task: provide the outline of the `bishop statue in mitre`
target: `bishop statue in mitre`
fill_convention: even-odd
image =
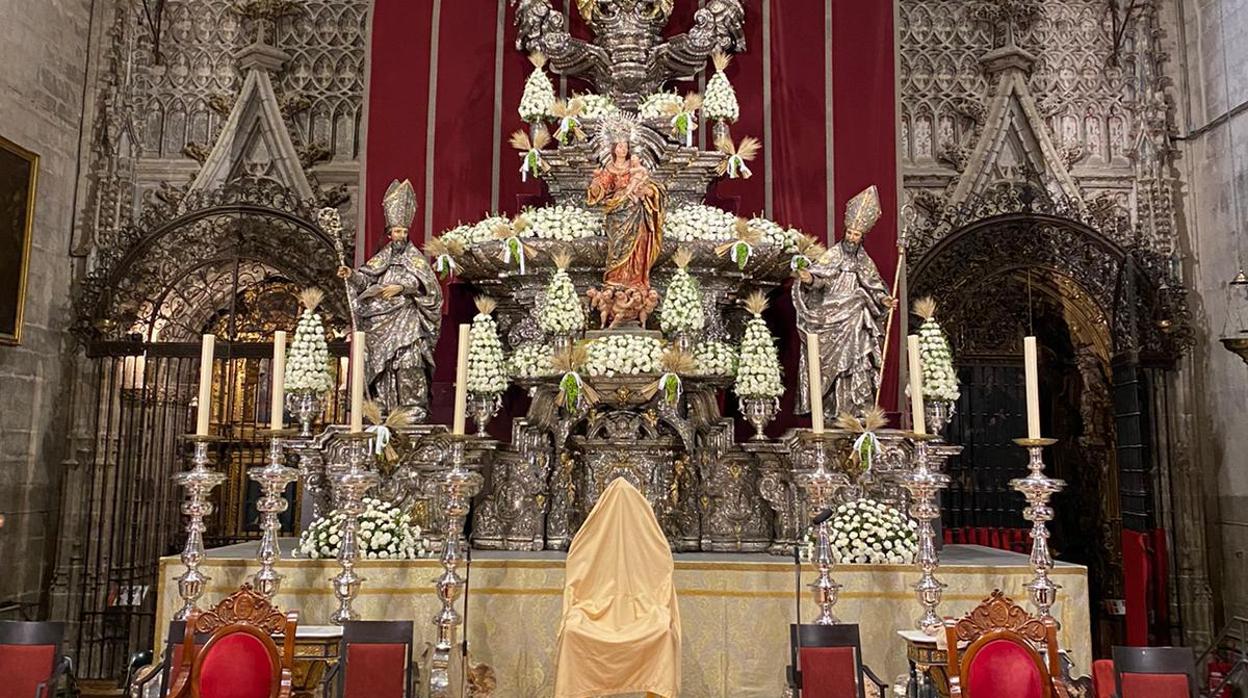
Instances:
[[[414,189],[409,181],[394,182],[390,185],[383,202],[389,242],[357,271],[342,266],[337,274],[347,282],[358,329],[366,333],[365,375],[368,392],[388,414],[400,409],[409,409],[413,420],[423,422],[428,416],[430,385],[434,368],[434,351],[439,337],[443,296],[439,280],[421,252],[409,239],[409,232],[417,207]]]
[[[876,402],[883,361],[884,326],[890,310],[896,303],[873,261],[863,248],[863,239],[880,218],[881,210],[877,189],[873,186],[851,199],[847,207],[844,236],[809,267],[791,290],[802,340],[811,333],[818,334],[820,354],[824,411],[831,421],[844,412],[861,418]],[[810,390],[806,352],[801,352],[797,413],[805,414],[810,412]]]

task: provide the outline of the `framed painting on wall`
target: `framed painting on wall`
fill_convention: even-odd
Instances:
[[[19,344],[21,339],[38,173],[39,157],[0,136],[0,344]]]

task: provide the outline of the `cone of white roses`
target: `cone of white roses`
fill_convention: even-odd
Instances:
[[[508,387],[505,358],[496,323],[492,314],[497,305],[495,299],[481,295],[476,300],[477,313],[473,320],[469,335],[468,378],[469,406],[478,430],[478,436],[486,436],[486,427],[501,406],[501,397]]]
[[[775,342],[762,316],[768,305],[766,294],[756,291],[746,300],[746,306],[752,317],[747,323],[741,345],[735,389],[740,401],[743,414],[756,430],[753,440],[765,440],[765,428],[775,417],[779,409],[779,399],[784,391],[778,353]]]
[[[300,293],[300,300],[304,308],[298,321],[294,337],[288,353],[285,378],[287,410],[296,417],[300,425],[300,437],[308,438],[312,437],[312,425],[322,414],[324,407],[324,397],[334,384],[329,369],[329,356],[324,326],[321,316],[316,311],[324,296],[323,292],[315,288],[309,288]]]
[[[932,434],[941,434],[951,418],[960,395],[956,371],[952,361],[952,354],[948,340],[936,318],[937,304],[933,298],[925,297],[914,304],[914,313],[924,320],[919,329],[919,349],[923,374],[922,381],[923,388],[925,421]]]
[[[570,276],[567,271],[572,259],[570,252],[565,248],[560,248],[551,256],[557,268],[546,289],[545,297],[538,314],[538,324],[543,331],[555,338],[553,345],[558,351],[570,348],[574,337],[585,329],[586,318],[583,306]]]
[[[729,135],[729,124],[738,121],[740,109],[735,90],[725,72],[732,58],[728,54],[717,51],[711,55],[715,72],[707,82],[703,108],[704,116],[709,120],[714,122],[714,135],[716,140]]]
[[[702,293],[698,280],[689,273],[688,267],[694,257],[686,247],[680,247],[672,258],[677,268],[669,284],[660,307],[660,326],[665,335],[674,336],[679,349],[686,352],[692,351],[695,336],[705,328],[705,318]]]

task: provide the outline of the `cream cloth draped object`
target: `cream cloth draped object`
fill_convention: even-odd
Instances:
[[[567,559],[563,611],[557,646],[556,698],[583,698],[645,692],[668,698],[678,695],[680,683],[681,629],[673,577],[674,565],[670,547],[647,500],[626,480],[620,477],[608,486],[573,540]]]

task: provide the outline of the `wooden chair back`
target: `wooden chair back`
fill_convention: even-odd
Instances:
[[[1007,695],[1017,698],[1053,698],[1067,694],[1062,683],[1056,621],[1051,618],[1035,618],[999,590],[994,590],[991,595],[961,619],[946,619],[947,665],[951,698],[991,698]]]

